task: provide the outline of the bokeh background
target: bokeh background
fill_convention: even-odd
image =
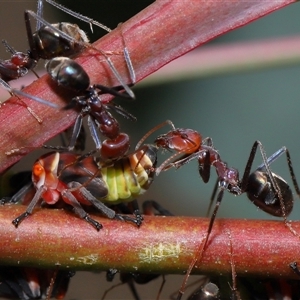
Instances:
[[[283,68],[278,68],[204,78],[196,75],[192,79],[158,84],[146,83],[140,88],[138,83],[134,89],[137,100],[133,102],[127,102],[122,99],[118,102],[138,118],[138,123],[132,124],[128,121],[122,121],[122,126],[131,135],[134,145],[150,128],[167,119],[173,120],[176,127],[192,128],[202,133],[204,137],[211,137],[223,160],[240,170],[241,177],[253,143],[256,139],[262,141],[268,156],[284,145],[289,148],[296,174],[300,180],[300,139],[300,83],[300,65],[295,65]],[[196,160],[177,171],[173,170],[160,175],[153,184],[151,188],[139,201],[153,198],[176,215],[205,216],[212,190],[216,179],[215,172],[211,171],[211,182],[204,184],[198,174]],[[203,47],[207,47],[245,41],[254,41],[289,36],[300,35],[300,2],[267,16],[257,21],[214,40]],[[93,18],[112,28],[116,27],[118,23],[123,22],[151,3],[151,1],[118,0],[104,1],[61,1],[67,7]],[[0,3],[0,37],[7,40],[18,50],[24,51],[28,48],[23,15],[25,9],[36,10],[36,1],[2,1]],[[104,273],[90,277],[89,273],[84,272],[74,277],[67,299],[99,299],[105,289],[109,286],[104,279]],[[244,195],[237,197],[226,193],[217,218],[248,218],[267,219],[272,218],[258,209]],[[45,3],[45,18],[50,22],[65,21],[77,22]],[[142,299],[154,299],[160,284],[160,279],[139,289]],[[291,183],[285,157],[282,157],[272,165],[272,170]],[[181,276],[167,276],[167,282],[161,299],[166,299],[180,284]],[[131,294],[126,295],[128,287],[117,288],[108,295],[106,299],[131,299]],[[34,155],[17,164],[19,169],[28,169],[36,157]],[[290,218],[299,220],[299,197],[295,196],[295,206]],[[0,46],[0,58],[5,59],[10,57]],[[91,39],[97,39],[103,32],[96,30]],[[259,153],[253,167],[261,164],[261,157]],[[26,83],[15,80],[14,87],[20,87]],[[79,24],[85,31],[89,33],[89,25]],[[1,91],[0,95],[2,100],[6,98],[8,93]]]

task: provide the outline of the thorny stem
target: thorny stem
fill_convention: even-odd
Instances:
[[[183,274],[187,269],[206,233],[209,220],[201,218],[181,217],[146,217],[140,228],[121,221],[113,221],[103,217],[92,216],[104,225],[99,233],[89,224],[72,214],[62,210],[48,209],[38,209],[16,229],[10,221],[25,210],[24,206],[12,205],[0,207],[0,265],[35,266],[48,268],[58,265],[63,269],[68,268],[76,270],[105,270],[113,268],[128,272],[134,271],[148,273],[150,269],[154,273]],[[289,264],[294,261],[300,261],[299,246],[299,241],[286,227],[282,221],[244,220],[232,220],[216,219],[208,244],[201,261],[197,263],[193,273],[201,274],[205,273],[217,274],[231,274],[231,262],[233,252],[236,273],[240,276],[251,276],[297,278],[294,272],[290,269]],[[293,222],[293,227],[300,233],[300,222]],[[227,232],[230,231],[231,243]]]

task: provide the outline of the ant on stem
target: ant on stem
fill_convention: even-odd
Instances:
[[[118,122],[108,110],[111,109],[124,117],[133,121],[137,121],[135,117],[126,111],[120,106],[111,101],[106,103],[99,97],[104,93],[108,93],[113,95],[127,98],[131,96],[126,93],[121,93],[118,91],[123,89],[123,85],[111,88],[98,84],[90,85],[90,78],[84,69],[75,61],[66,57],[58,57],[52,59],[46,63],[46,69],[51,78],[60,85],[72,91],[77,92],[77,96],[73,97],[64,109],[76,108],[77,107],[81,109],[76,119],[70,140],[67,150],[72,152],[82,128],[83,118],[88,114],[88,126],[97,150],[104,161],[116,160],[124,156],[128,153],[130,146],[130,139],[128,134],[120,132],[120,127]],[[28,147],[22,147],[24,148],[14,149],[6,153],[8,156]],[[56,147],[46,146],[44,147],[59,150],[66,150],[66,147]],[[101,141],[100,137],[99,132],[108,139]]]
[[[11,53],[11,58],[8,60],[0,60],[0,84],[11,94],[18,94],[46,104],[45,101],[37,97],[31,97],[28,95],[10,87],[8,81],[25,76],[30,69],[37,75],[33,70],[37,64],[39,59],[51,59],[62,56],[68,57],[77,55],[85,49],[91,49],[102,55],[108,64],[113,73],[129,96],[134,99],[134,94],[119,74],[111,60],[104,51],[94,48],[90,43],[85,33],[75,24],[67,23],[63,22],[55,24],[51,24],[42,18],[43,0],[38,0],[38,8],[37,13],[30,10],[25,10],[24,14],[27,36],[30,49],[25,53],[15,51],[6,41],[2,41],[7,51]],[[76,13],[57,3],[51,0],[45,0],[45,1],[63,11],[81,20],[90,24],[92,31],[92,25],[95,25],[109,32],[112,30],[98,22],[80,14]],[[128,67],[132,82],[135,83],[135,75],[128,50],[125,46],[123,52]],[[32,32],[30,16],[37,19],[36,32]],[[41,121],[28,106],[27,108],[41,124]]]
[[[210,137],[203,139],[200,133],[192,129],[176,128],[169,120],[167,123],[173,127],[173,130],[165,134],[159,136],[155,141],[157,147],[176,152],[156,169],[156,175],[173,167],[177,169],[195,159],[198,159],[199,172],[202,179],[206,184],[209,180],[211,166],[215,167],[218,178],[212,195],[210,205],[208,211],[209,212],[218,190],[215,207],[212,214],[204,241],[201,245],[188,269],[187,273],[179,292],[177,299],[181,299],[189,276],[197,261],[201,259],[208,242],[217,213],[219,207],[221,203],[225,190],[235,195],[240,195],[246,192],[249,199],[257,206],[267,213],[277,217],[283,217],[285,224],[295,236],[300,237],[287,221],[287,217],[293,209],[293,200],[292,191],[285,180],[271,171],[270,164],[285,152],[289,170],[297,194],[300,195],[300,191],[296,179],[288,149],[284,146],[267,159],[265,151],[260,141],[255,141],[251,149],[242,179],[240,181],[238,170],[230,167],[223,161],[214,146]],[[263,162],[254,172],[250,174],[254,159],[258,148],[262,156]],[[179,156],[181,158],[172,161]]]

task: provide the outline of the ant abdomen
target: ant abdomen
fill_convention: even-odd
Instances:
[[[64,22],[60,22],[62,23],[51,24],[54,28],[61,31],[74,39],[74,41],[67,40],[65,37],[61,36],[49,26],[44,26],[34,33],[32,37],[34,46],[39,58],[45,59],[49,59],[60,56],[73,56],[78,53],[81,52],[83,47],[81,43],[88,43],[88,39],[85,33],[80,29],[78,25]]]
[[[293,197],[292,192],[288,184],[283,178],[273,172],[272,175],[278,186],[281,194],[284,206],[284,213],[281,206],[280,200],[272,187],[269,177],[266,172],[256,171],[249,175],[247,190],[247,195],[250,200],[258,207],[269,214],[273,216],[279,217],[288,216],[293,208]]]
[[[88,75],[81,65],[71,59],[67,57],[56,57],[47,62],[45,66],[50,77],[59,84],[69,89],[76,91],[83,91],[88,88],[90,84],[90,80]]]

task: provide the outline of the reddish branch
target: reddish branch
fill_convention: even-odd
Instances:
[[[176,217],[146,217],[141,227],[137,228],[131,224],[95,216],[92,217],[103,224],[103,229],[98,232],[89,224],[70,213],[60,210],[53,210],[49,209],[35,210],[34,214],[22,222],[17,230],[10,221],[24,211],[25,206],[1,206],[0,213],[0,265],[4,264],[23,266],[33,265],[43,267],[52,267],[59,264],[61,268],[73,268],[77,270],[106,270],[110,268],[116,268],[120,270],[160,273],[182,273],[186,271],[197,250],[200,246],[207,231],[208,220],[200,218]],[[289,263],[300,260],[299,247],[300,241],[287,229],[282,221],[240,220],[230,220],[218,219],[213,228],[208,246],[201,261],[197,263],[196,273],[200,274],[207,273],[222,274],[231,273],[231,256],[229,235],[230,231],[236,270],[239,276],[252,276],[297,278],[289,267]],[[293,227],[300,233],[300,222],[293,222]]]
[[[96,48],[121,54],[112,56],[115,66],[125,80],[129,76],[121,53],[125,42],[129,50],[138,81],[149,75],[169,62],[217,36],[244,25],[275,10],[295,2],[295,0],[281,0],[275,1],[263,0],[241,1],[221,1],[191,0],[188,5],[183,1],[158,0],[140,13],[94,44]],[[33,117],[22,107],[11,102],[2,107],[0,111],[0,130],[1,134],[0,145],[1,150],[0,157],[0,171],[4,170],[22,157],[16,155],[9,157],[5,156],[6,151],[24,146],[39,146],[49,139],[68,127],[74,122],[76,115],[75,111],[59,111],[27,100],[37,113],[44,121],[40,126]],[[106,63],[100,63],[99,59],[86,50],[78,60],[91,76],[92,82],[110,85],[118,84],[114,79]],[[44,76],[24,90],[28,93],[65,106],[65,99],[69,99],[70,95],[57,88],[51,81],[48,76]]]
[[[102,270],[113,267],[128,271],[179,273],[186,271],[207,230],[208,220],[182,217],[147,217],[140,229],[129,224],[95,217],[105,227],[99,233],[89,224],[66,212],[47,209],[36,211],[16,229],[10,222],[26,208],[17,206],[0,207],[0,264],[41,266],[48,267],[58,264],[65,268],[92,270]],[[159,0],[93,45],[104,50],[119,53],[111,56],[117,69],[123,78],[129,78],[122,54],[124,41],[129,50],[138,81],[152,73],[174,59],[221,34],[248,23],[271,12],[296,1],[292,0],[215,1],[199,0],[181,1],[173,1]],[[209,243],[202,260],[197,265],[197,272],[231,273],[229,237],[227,230],[231,232],[234,258],[237,273],[275,276],[296,277],[287,265],[293,261],[300,261],[299,248],[299,239],[293,236],[282,222],[231,220],[216,220]],[[0,109],[0,129],[1,133],[0,146],[0,170],[4,170],[20,158],[19,156],[7,157],[5,151],[24,146],[39,146],[72,124],[77,116],[75,111],[58,111],[36,103],[30,102],[35,111],[45,121],[41,125],[22,107],[9,102]],[[92,82],[110,85],[119,84],[114,80],[106,63],[87,51],[77,59],[91,76]],[[57,88],[47,75],[25,89],[27,93],[38,96],[63,106],[70,95]],[[293,227],[299,232],[300,223],[294,222]]]

